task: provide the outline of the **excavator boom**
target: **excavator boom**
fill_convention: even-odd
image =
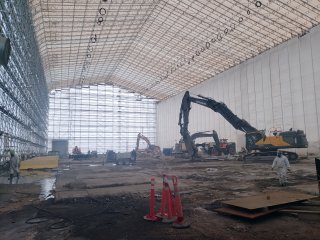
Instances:
[[[147,144],[147,148],[151,148],[150,147],[151,144],[149,139],[140,133],[139,133],[137,137],[136,144],[136,150],[140,149],[139,148],[139,144],[141,139],[145,141]]]
[[[139,144],[141,139],[145,141],[147,144],[147,150],[151,152],[154,155],[158,157],[159,156],[161,156],[161,150],[159,146],[153,145],[151,143],[149,139],[142,134],[140,132],[137,137],[136,146],[135,150],[138,152],[139,152]]]
[[[253,132],[257,132],[258,130],[249,124],[246,120],[242,119],[241,119],[236,115],[222,102],[218,102],[211,98],[205,97],[201,95],[198,95],[199,98],[192,97],[189,97],[191,102],[193,102],[202,105],[211,109],[216,112],[220,113],[235,129],[242,131],[246,133]],[[189,93],[187,94],[190,96]]]

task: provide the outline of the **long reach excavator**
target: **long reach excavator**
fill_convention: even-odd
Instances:
[[[291,129],[288,131],[284,131],[267,137],[264,130],[258,130],[252,126],[245,120],[240,118],[236,115],[222,102],[218,102],[211,98],[205,97],[201,95],[193,96],[187,91],[183,97],[180,109],[179,119],[180,133],[186,145],[187,150],[192,158],[197,158],[197,148],[193,142],[188,130],[189,120],[189,113],[191,109],[191,103],[195,103],[211,109],[219,114],[223,117],[236,129],[245,133],[246,143],[246,149],[248,153],[246,156],[275,156],[279,149],[300,148],[308,148],[308,142],[304,131]],[[297,159],[298,155],[294,152],[285,151],[281,150],[282,153],[287,156],[289,160],[293,161]]]

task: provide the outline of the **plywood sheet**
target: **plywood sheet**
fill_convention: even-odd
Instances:
[[[42,156],[40,157],[35,157],[29,160],[21,161],[20,168],[20,170],[35,169],[50,169],[57,168],[58,166],[58,156]]]
[[[268,192],[253,196],[246,197],[232,200],[225,201],[222,203],[233,206],[250,210],[254,210],[262,208],[274,207],[275,206],[287,204],[302,201],[304,201],[316,197],[312,195],[311,195],[292,192],[279,191],[275,192]]]

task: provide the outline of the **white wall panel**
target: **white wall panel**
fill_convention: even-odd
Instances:
[[[279,74],[280,84],[281,104],[282,118],[283,126],[293,126],[293,123],[292,118],[293,120],[292,109],[291,89],[290,78],[289,66],[288,57],[288,51],[287,46],[288,45],[284,44],[279,47]]]
[[[273,102],[272,97],[271,80],[270,59],[270,55],[265,53],[264,53],[261,58],[262,66],[261,71],[262,75],[263,93],[263,106],[265,121],[265,128],[268,126],[274,126]]]
[[[293,115],[293,126],[300,129],[306,129],[305,122],[305,118],[303,98],[303,94],[302,89],[303,85],[301,81],[301,73],[300,58],[299,43],[298,39],[294,39],[288,43],[288,49],[291,49],[288,51],[289,59],[290,74],[291,90],[292,101]]]
[[[319,152],[320,133],[320,26],[312,28],[311,32],[300,38],[295,38],[234,67],[212,78],[205,82],[190,89],[191,94],[200,94],[213,98],[217,101],[225,102],[230,109],[241,118],[245,119],[256,128],[269,130],[274,127],[286,130],[292,127],[306,132],[310,145],[308,150],[299,150],[300,153],[315,153]],[[237,149],[244,145],[244,134],[236,130],[220,115],[209,109],[199,105],[192,104],[192,109],[190,113],[190,133],[215,129],[218,133],[220,138],[226,138],[237,142]],[[184,92],[158,104],[158,144],[162,147],[172,147],[181,137],[179,132],[178,119],[181,101]]]
[[[300,54],[301,76],[301,80],[303,84],[302,88],[305,118],[306,128],[306,132],[308,132],[308,137],[311,139],[316,139],[318,136],[318,131],[316,110],[315,103],[314,81],[313,76],[313,65],[312,61],[310,35],[307,35],[301,39],[300,44]],[[315,147],[312,143],[310,147]]]
[[[266,125],[265,122],[264,102],[263,80],[262,77],[262,65],[261,56],[259,56],[254,63],[254,69],[253,67],[254,73],[254,83],[255,89],[254,87],[255,98],[256,110],[255,108],[256,114],[256,127],[259,129],[264,129]]]
[[[317,133],[319,137],[317,143],[315,143],[315,147],[316,147],[320,148],[320,120],[320,46],[319,42],[320,36],[320,31],[316,31],[312,34],[310,34],[311,41],[311,45],[312,53],[311,51],[312,57],[314,78],[314,86],[315,98],[316,110],[317,124],[317,128],[318,132]]]

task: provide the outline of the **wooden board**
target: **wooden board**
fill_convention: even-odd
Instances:
[[[57,168],[58,166],[58,161],[59,157],[57,156],[43,156],[41,157],[35,157],[29,160],[21,161],[20,166],[20,170],[35,169],[48,169]]]
[[[221,202],[224,204],[232,206],[249,210],[254,210],[264,208],[275,207],[273,206],[283,205],[296,202],[303,201],[316,197],[312,195],[311,195],[292,192],[278,191],[276,192],[268,192],[253,196],[245,197],[237,199],[225,201]]]

